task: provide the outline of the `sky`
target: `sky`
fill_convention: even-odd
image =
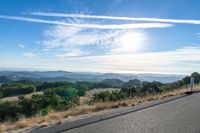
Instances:
[[[120,0],[31,0],[0,0],[0,70],[39,70],[43,71],[52,70],[60,70],[82,72],[102,72],[125,73],[140,73],[173,74],[188,74],[195,71],[200,72],[200,13],[199,15],[200,4],[200,0]]]

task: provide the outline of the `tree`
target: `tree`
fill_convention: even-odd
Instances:
[[[10,119],[14,120],[18,119],[19,115],[19,111],[20,109],[17,103],[18,102],[9,101],[4,102],[0,103],[0,121],[5,121],[3,120]]]
[[[65,98],[70,97],[78,96],[77,92],[78,94],[78,92],[75,88],[71,87],[58,87],[60,88],[55,88],[49,89],[43,93],[46,94],[55,94]]]
[[[200,81],[200,74],[196,72],[195,72],[190,75],[193,77],[194,77],[194,81],[195,83],[199,83]]]
[[[126,87],[128,86],[124,87],[121,89],[121,92],[125,93],[127,97],[130,97],[128,98],[133,97],[137,95],[138,95],[139,91],[139,88],[138,90],[139,87]]]
[[[0,96],[1,94],[4,98],[5,97],[13,95],[26,94],[27,94],[31,93],[35,91],[36,91],[36,87],[34,85],[21,83],[11,83],[7,84],[3,84],[1,88],[0,86]]]
[[[44,83],[40,85],[37,87],[37,91],[43,91],[51,88],[55,88],[59,87],[68,86],[68,87],[73,86],[73,83],[67,82],[44,82]]]

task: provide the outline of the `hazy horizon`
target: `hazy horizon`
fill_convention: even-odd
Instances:
[[[9,72],[51,72],[49,71],[56,72],[61,71],[66,72],[79,73],[94,74],[114,74],[129,75],[172,75],[177,76],[175,75],[179,76],[177,75],[182,76],[191,75],[191,73],[159,73],[153,72],[155,73],[151,72],[152,73],[148,72],[128,72],[130,73],[126,72],[114,72],[106,71],[102,72],[96,71],[75,71],[65,70],[61,70],[57,69],[59,70],[45,69],[30,69],[26,68],[28,69],[22,68],[0,68],[0,72],[8,71]]]

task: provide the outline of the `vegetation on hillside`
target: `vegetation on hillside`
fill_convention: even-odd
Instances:
[[[11,83],[2,84],[0,88],[0,96],[1,98],[11,96],[19,95],[18,101],[5,101],[7,102],[0,101],[0,121],[10,120],[17,120],[22,117],[29,117],[37,115],[45,115],[49,113],[49,112],[66,110],[79,104],[79,100],[80,96],[84,96],[88,90],[94,88],[107,87],[107,85],[103,83],[99,83],[79,82],[74,83],[66,82],[44,82],[44,83],[28,81],[22,80],[24,81],[19,81]],[[26,98],[21,94],[28,94],[33,92],[36,91],[42,91],[45,93],[41,95],[32,95],[31,98]]]
[[[144,81],[140,83],[140,81],[138,80],[130,80],[130,81],[125,83],[121,90],[122,91],[111,92],[107,91],[105,92],[101,92],[93,95],[93,101],[114,101],[123,99],[127,98],[131,98],[141,96],[145,96],[150,94],[154,94],[166,92],[175,90],[187,85],[191,83],[190,82],[191,76],[194,77],[196,85],[198,83],[200,83],[200,74],[196,72],[195,72],[190,76],[184,77],[184,78],[175,82],[169,83],[163,83],[154,81],[152,82],[148,82]],[[116,98],[111,98],[114,97]],[[116,99],[117,98],[119,99]]]
[[[124,84],[124,82],[118,79],[105,79],[101,82],[106,84],[113,88],[121,88]]]
[[[66,82],[54,82],[48,83],[49,82],[40,83],[42,82],[21,81],[16,82],[3,84],[0,88],[0,93],[1,97],[5,97],[15,95],[31,93],[35,91],[43,91],[44,93],[40,95],[34,95],[33,94],[31,98],[27,98],[23,96],[19,96],[19,99],[16,101],[8,101],[4,102],[0,100],[0,121],[11,120],[17,120],[23,117],[31,117],[37,115],[46,115],[50,112],[67,110],[75,106],[79,105],[80,101],[80,96],[84,96],[89,89],[97,88],[104,87],[102,88],[110,87],[110,85],[103,83],[78,82],[74,83]],[[140,97],[147,96],[150,94],[158,94],[164,92],[166,92],[177,89],[190,83],[190,76],[182,78],[184,79],[171,83],[162,83],[154,81],[152,82],[140,82],[136,80],[132,80],[124,84],[120,91],[111,91],[101,92],[94,94],[89,104],[93,104],[97,102],[107,102],[118,101],[135,97]],[[196,73],[191,74],[195,79],[195,83],[200,83],[200,74]]]
[[[4,97],[16,95],[23,94],[28,94],[33,92],[36,91],[36,87],[35,86],[31,84],[21,83],[11,83],[13,84],[7,83],[9,84],[2,84],[2,86],[0,88],[0,97]]]

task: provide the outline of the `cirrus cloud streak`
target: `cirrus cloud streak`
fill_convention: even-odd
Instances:
[[[69,26],[81,28],[100,29],[129,29],[148,28],[165,28],[174,26],[172,24],[164,23],[137,23],[131,24],[133,23],[125,24],[99,24],[85,23],[81,24],[73,23],[69,23],[61,21],[53,20],[49,20],[33,18],[17,16],[14,16],[0,15],[0,18],[3,19],[15,20],[22,21],[32,22],[36,23],[40,23],[53,24],[58,25]]]
[[[72,14],[56,13],[39,12],[33,12],[29,14],[33,15],[42,16],[61,17],[65,17],[80,18],[97,19],[101,19],[118,20],[124,20],[137,21],[141,21],[156,22],[173,23],[191,24],[200,24],[200,20],[184,19],[171,19],[155,18],[141,18],[127,17],[123,17],[109,16],[95,15],[79,14]]]

